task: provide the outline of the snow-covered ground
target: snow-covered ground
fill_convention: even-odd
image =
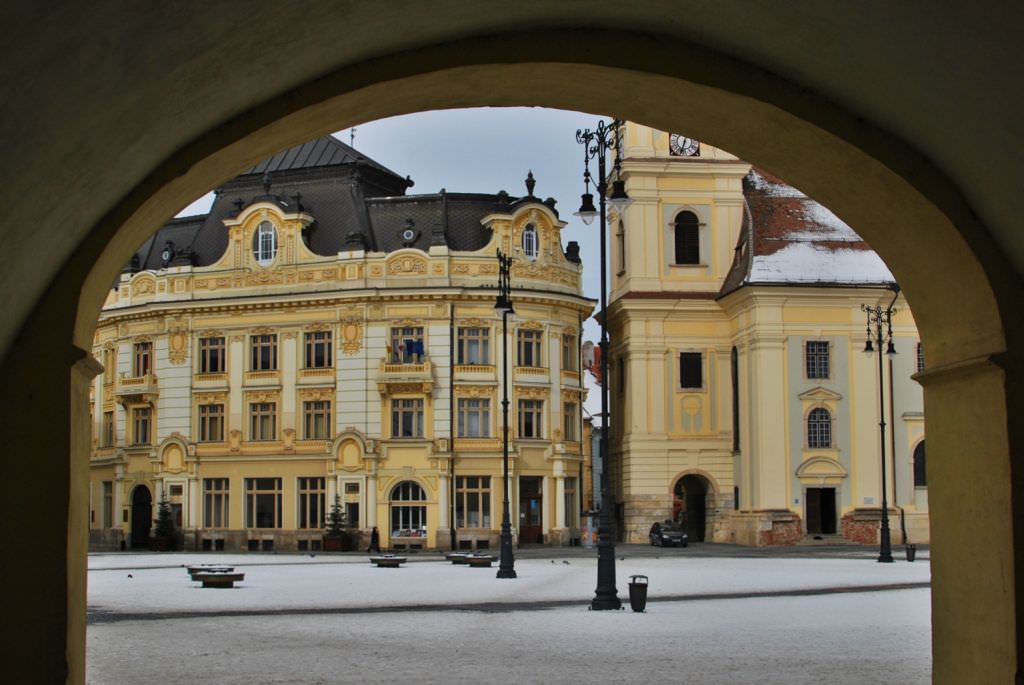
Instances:
[[[475,569],[419,559],[399,569],[378,569],[360,557],[220,555],[199,558],[194,555],[115,555],[90,558],[89,605],[96,622],[88,627],[89,683],[302,683],[411,681],[422,682],[574,682],[799,683],[928,682],[931,664],[929,591],[925,589],[791,596],[669,601],[684,596],[836,588],[929,582],[928,562],[878,564],[872,559],[798,558],[636,558],[617,562],[619,592],[627,611],[587,612],[596,579],[596,560],[589,558],[517,559],[517,580],[497,580],[494,569]],[[232,590],[201,589],[179,564],[226,562],[247,574],[244,582]],[[645,614],[628,612],[628,576],[648,575],[650,600]],[[499,603],[579,600],[579,606],[506,610]],[[436,608],[385,613],[357,611],[361,608],[418,607]],[[186,618],[172,615],[189,611],[211,614]],[[471,610],[439,610],[438,604]]]

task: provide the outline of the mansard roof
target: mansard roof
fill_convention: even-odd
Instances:
[[[542,200],[533,196],[511,197],[506,194],[448,193],[405,195],[412,182],[329,135],[281,152],[243,172],[217,189],[208,214],[173,219],[142,245],[124,270],[157,269],[162,267],[161,251],[169,240],[177,253],[173,263],[206,266],[216,262],[227,248],[228,234],[223,222],[238,215],[242,208],[257,201],[271,201],[288,213],[303,211],[315,218],[303,236],[312,253],[328,257],[350,248],[354,241],[372,251],[388,252],[408,246],[427,251],[431,245],[446,245],[453,250],[475,251],[489,243],[491,231],[482,225],[482,219],[493,212],[511,212],[515,207],[530,202],[542,203],[554,211],[554,199]],[[413,228],[416,237],[410,242],[401,236],[406,228]]]
[[[828,209],[763,170],[752,168],[742,182],[745,202],[743,221],[731,268],[720,293],[725,294],[745,285],[881,285],[896,282],[894,277],[881,259],[860,236]]]

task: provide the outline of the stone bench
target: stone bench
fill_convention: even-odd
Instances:
[[[450,552],[445,554],[445,559],[455,565],[463,565],[468,563],[467,557],[471,554],[468,552]]]
[[[406,557],[402,557],[393,555],[382,555],[380,556],[370,557],[370,561],[380,568],[397,568],[407,561]]]
[[[233,588],[235,582],[240,582],[244,580],[244,573],[223,572],[201,571],[192,575],[192,580],[202,583],[202,588]]]
[[[195,580],[195,576],[200,573],[229,573],[234,571],[234,568],[230,566],[218,564],[201,564],[186,567],[186,569],[192,579]]]
[[[485,554],[472,554],[466,556],[466,563],[471,567],[491,567],[492,563],[498,559],[494,556]]]

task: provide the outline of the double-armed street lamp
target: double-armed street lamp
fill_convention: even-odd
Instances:
[[[896,310],[893,307],[900,291],[897,284],[891,284],[894,295],[893,299],[885,309],[879,305],[861,305],[861,309],[866,313],[867,320],[864,353],[869,356],[877,354],[878,370],[880,450],[881,458],[881,503],[880,552],[877,561],[883,563],[893,563],[888,510],[886,467],[886,432],[884,392],[883,354],[891,358],[896,352],[893,339],[892,324],[892,317]]]
[[[503,460],[503,504],[500,540],[500,560],[496,578],[516,578],[512,543],[509,498],[509,462],[508,367],[508,315],[515,313],[510,297],[510,271],[512,257],[504,255],[499,248],[497,254],[499,269],[498,294],[495,305],[495,310],[500,311],[502,316],[502,420],[503,434],[502,438]]]
[[[609,349],[607,327],[607,228],[606,203],[610,203],[621,217],[631,201],[626,192],[620,171],[621,149],[620,135],[623,121],[615,119],[610,125],[600,120],[595,129],[576,130],[576,141],[584,146],[584,178],[585,188],[580,209],[575,214],[588,226],[599,216],[600,262],[600,376],[601,415],[603,424],[599,439],[601,502],[598,529],[598,562],[597,585],[590,608],[594,610],[620,609],[622,605],[616,589],[614,504],[609,477],[608,446],[610,432],[608,356]],[[599,209],[594,207],[594,196],[590,191],[590,185],[593,180],[589,166],[591,160],[596,160],[597,170],[596,192],[599,199]],[[614,151],[613,172],[615,176],[609,197],[606,176],[607,158],[609,151]]]

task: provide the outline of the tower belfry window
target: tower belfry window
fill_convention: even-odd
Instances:
[[[675,264],[688,265],[700,265],[700,226],[698,217],[693,212],[683,211],[676,217],[674,227]]]

